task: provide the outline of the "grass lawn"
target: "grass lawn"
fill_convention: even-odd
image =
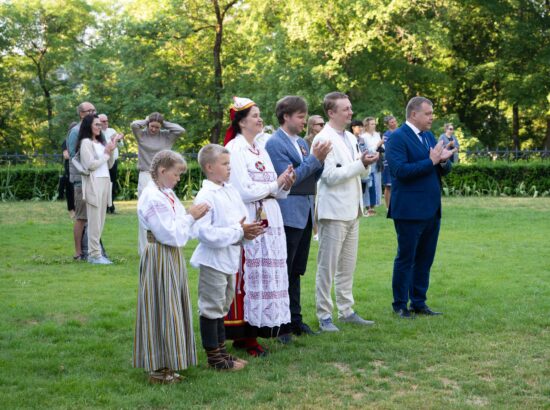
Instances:
[[[149,386],[142,371],[131,367],[138,273],[136,202],[117,203],[118,215],[108,215],[102,241],[116,265],[98,266],[72,261],[72,226],[62,202],[34,202],[0,203],[0,408],[244,408],[515,408],[519,409],[550,408],[550,199],[453,198],[444,200],[444,214],[437,256],[433,268],[428,305],[445,313],[442,317],[400,320],[391,313],[391,275],[396,243],[393,223],[380,215],[362,220],[359,257],[354,286],[357,313],[377,323],[371,329],[336,323],[341,329],[340,333],[298,338],[289,347],[265,340],[272,354],[264,359],[251,359],[246,369],[237,373],[218,373],[207,369],[205,355],[199,347],[199,367],[184,372],[187,380],[176,386]],[[314,290],[317,244],[313,243],[308,271],[302,284],[304,320],[317,329],[314,310]],[[197,271],[189,269],[194,309],[197,305]],[[188,261],[196,244],[193,240],[184,250]],[[196,341],[200,348],[197,316],[195,312]]]

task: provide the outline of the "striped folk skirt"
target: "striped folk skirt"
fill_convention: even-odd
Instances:
[[[140,268],[140,277],[137,306],[136,326],[134,343],[133,366],[137,368],[143,368],[148,371],[153,371],[165,368],[176,370],[184,369],[197,364],[197,357],[193,330],[191,305],[188,288],[188,281],[184,258],[180,249],[149,241],[141,257]]]

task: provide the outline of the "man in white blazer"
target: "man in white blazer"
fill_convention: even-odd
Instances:
[[[318,184],[317,199],[317,212],[319,231],[319,248],[317,260],[316,289],[316,309],[321,331],[333,332],[340,331],[332,322],[333,305],[331,296],[332,280],[334,278],[338,319],[343,322],[365,325],[373,325],[373,321],[364,320],[353,309],[354,301],[352,291],[354,270],[356,265],[360,218],[363,214],[361,178],[369,175],[370,165],[378,161],[378,154],[361,153],[355,137],[345,130],[352,120],[353,111],[351,103],[347,95],[339,92],[331,92],[324,97],[324,109],[329,120],[323,129],[315,138],[313,144],[327,140],[331,142],[333,149],[326,157],[323,172]]]

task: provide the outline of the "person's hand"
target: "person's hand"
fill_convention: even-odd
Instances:
[[[327,140],[325,141],[319,141],[312,146],[312,155],[317,158],[320,162],[324,162],[325,159],[328,154],[332,149],[332,145],[331,141]]]
[[[112,139],[112,142],[113,140],[115,144],[117,143],[124,138],[124,135],[121,133],[119,133],[115,135]]]
[[[295,172],[293,168],[291,172],[290,172],[288,177],[283,188],[284,190],[288,191],[293,186],[295,182],[297,177]]]
[[[290,189],[296,178],[292,165],[288,165],[287,169],[277,178],[277,182],[279,187],[284,187],[282,188],[286,190]]]
[[[442,160],[442,155],[444,148],[444,143],[441,139],[434,147],[430,148],[430,152],[429,156],[432,161],[433,165],[435,165],[441,162]]]
[[[244,239],[249,240],[255,239],[258,236],[264,233],[264,229],[261,223],[262,222],[254,222],[249,224],[245,224],[246,217],[243,217],[240,223],[243,230],[244,235]]]
[[[362,156],[361,160],[365,168],[372,164],[376,163],[378,161],[379,157],[379,153],[378,152],[372,153],[367,152],[369,151],[365,151]]]
[[[116,144],[112,141],[111,141],[105,145],[104,149],[104,153],[110,156],[113,151],[116,147]]]
[[[63,150],[63,157],[65,160],[69,160],[70,158],[70,156],[68,150]]]
[[[187,211],[195,220],[197,220],[201,218],[208,212],[210,208],[208,204],[206,203],[201,203],[199,204],[193,205],[188,208]]]
[[[440,163],[446,161],[453,156],[455,152],[457,152],[456,148],[448,149],[450,148],[446,147],[442,150],[440,161]]]

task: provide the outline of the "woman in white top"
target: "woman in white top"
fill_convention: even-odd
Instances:
[[[89,175],[83,175],[82,180],[83,199],[86,201],[87,219],[88,253],[88,262],[94,264],[111,264],[112,262],[101,254],[100,240],[105,220],[106,209],[112,203],[111,194],[111,183],[109,169],[114,164],[114,158],[112,154],[118,141],[123,137],[119,134],[107,143],[102,132],[101,123],[97,115],[91,114],[83,118],[79,131],[76,150],[80,157],[80,161],[83,167],[89,171]]]
[[[370,180],[368,189],[365,191],[363,199],[364,204],[367,208],[367,216],[372,216],[376,215],[375,206],[380,206],[382,195],[382,185],[381,181],[382,169],[382,162],[379,161],[371,167]],[[364,132],[361,136],[365,142],[367,151],[372,154],[378,152],[382,149],[383,143],[379,133],[376,130],[376,122],[374,117],[366,117],[363,121]]]
[[[243,260],[242,267],[237,274],[236,295],[225,321],[227,339],[234,339],[234,347],[246,349],[249,354],[255,356],[264,356],[267,351],[257,342],[256,337],[275,337],[288,332],[285,325],[290,322],[286,244],[283,221],[279,206],[275,198],[285,198],[296,178],[291,166],[278,177],[266,150],[255,142],[255,137],[262,129],[262,122],[259,109],[254,102],[248,99],[234,97],[235,103],[231,109],[232,124],[226,135],[225,144],[231,155],[231,169],[230,182],[240,194],[248,212],[247,223],[260,220],[266,228],[265,233],[243,244]]]

